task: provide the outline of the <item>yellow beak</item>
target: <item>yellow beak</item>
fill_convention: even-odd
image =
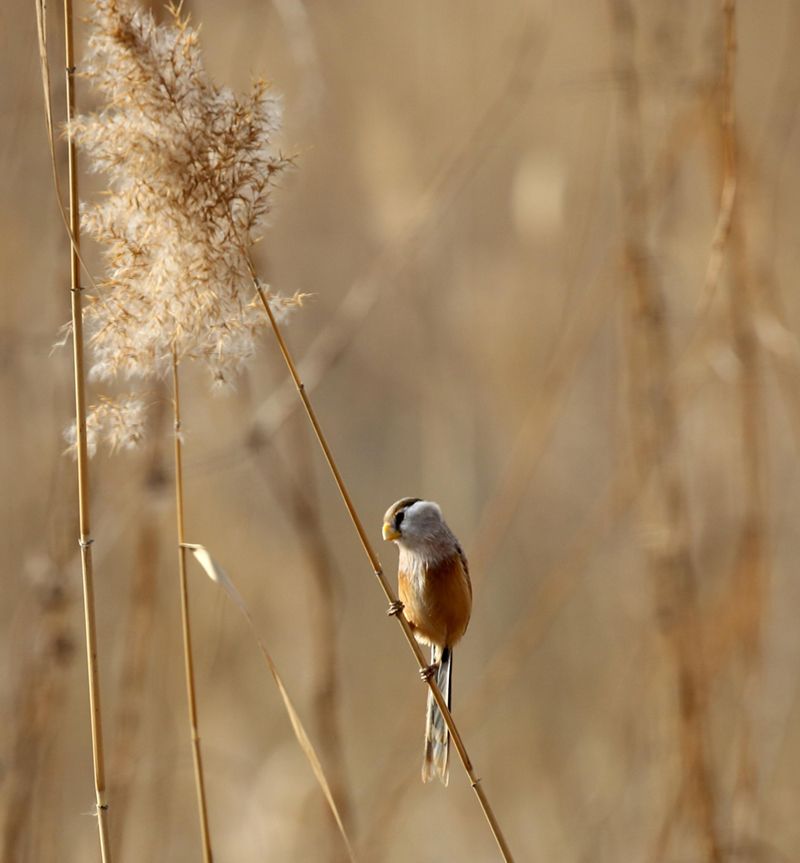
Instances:
[[[400,532],[389,523],[384,523],[383,526],[382,532],[384,540],[389,541],[399,539],[401,535]]]

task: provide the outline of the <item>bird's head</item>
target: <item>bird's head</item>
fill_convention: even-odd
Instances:
[[[439,505],[434,502],[411,497],[398,500],[386,512],[383,523],[383,539],[389,541],[393,541],[411,550],[423,551],[439,545],[453,537],[444,521]]]

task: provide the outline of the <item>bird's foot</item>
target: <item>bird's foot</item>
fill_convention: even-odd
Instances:
[[[423,682],[428,682],[434,675],[438,671],[439,667],[439,662],[420,668],[419,671],[420,677]]]
[[[391,602],[387,610],[387,616],[396,616],[401,614],[404,609],[404,603],[399,600],[394,600],[396,601]]]

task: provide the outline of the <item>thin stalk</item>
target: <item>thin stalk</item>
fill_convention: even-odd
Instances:
[[[315,718],[317,736],[326,762],[333,797],[338,801],[342,822],[348,830],[352,829],[352,795],[348,786],[339,716],[340,695],[338,630],[336,612],[340,604],[340,580],[321,525],[319,500],[308,462],[310,451],[305,435],[293,435],[297,448],[298,470],[292,470],[273,446],[270,454],[265,447],[258,447],[257,462],[281,503],[290,502],[287,510],[306,555],[308,569],[313,578],[314,596],[310,630],[310,639],[314,658],[310,665],[314,672],[311,701]],[[331,861],[343,860],[337,837],[329,843]],[[329,817],[327,824],[338,836],[339,828],[335,817]],[[263,457],[273,455],[268,465]]]
[[[201,832],[204,863],[212,863],[213,858],[208,820],[205,786],[197,714],[196,694],[194,674],[188,592],[184,527],[184,502],[181,431],[180,394],[177,352],[173,348],[172,376],[173,388],[175,482],[179,572],[185,676],[198,808]]]
[[[336,484],[365,554],[389,604],[397,602],[397,596],[385,576],[379,559],[371,544],[345,484],[308,396],[293,359],[264,292],[254,275],[253,280],[279,346],[282,355]],[[457,752],[489,826],[506,863],[513,863],[513,857],[470,759],[458,729],[436,682],[432,677],[426,682],[444,718]],[[404,615],[400,613],[395,616],[420,668],[427,666],[427,661]]]
[[[90,510],[90,499],[86,421],[86,407],[82,305],[79,250],[80,230],[76,153],[74,141],[68,138],[69,224],[73,240],[70,250],[70,280],[75,402],[76,408],[76,435],[79,523],[79,542],[81,557],[93,762],[96,799],[96,811],[102,862],[107,863],[111,860],[109,837],[99,673],[97,647]],[[75,114],[73,12],[71,0],[64,1],[67,122],[71,123]]]
[[[739,198],[732,212],[731,240],[732,268],[728,296],[732,347],[739,361],[739,389],[740,431],[744,480],[744,509],[732,589],[743,619],[738,635],[743,680],[741,734],[738,772],[733,802],[733,828],[736,844],[740,847],[758,834],[758,771],[754,756],[753,717],[758,703],[761,656],[761,629],[769,570],[767,542],[767,517],[764,490],[765,462],[763,440],[763,400],[760,376],[761,354],[755,323],[756,299],[748,264],[745,222]],[[720,89],[720,118],[724,183],[735,182],[738,172],[737,158],[738,138],[736,121],[735,80],[737,46],[736,0],[722,0],[721,17],[724,57]]]

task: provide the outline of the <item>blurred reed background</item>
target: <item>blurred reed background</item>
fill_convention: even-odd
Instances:
[[[456,659],[454,713],[519,861],[786,861],[800,856],[797,581],[799,306],[794,288],[800,171],[796,160],[800,11],[797,2],[422,2],[194,1],[183,4],[201,30],[207,68],[217,81],[244,90],[253,75],[267,75],[285,98],[284,148],[299,155],[255,260],[276,290],[314,294],[287,330],[346,479],[377,544],[384,508],[404,494],[437,499],[471,559],[476,594],[472,625]],[[268,331],[235,394],[209,398],[205,372],[187,370],[183,397],[188,541],[205,543],[237,582],[322,754],[362,860],[495,860],[496,850],[457,764],[448,789],[419,783],[425,695],[321,462]],[[2,7],[2,306],[3,502],[1,839],[4,862],[97,860],[76,523],[75,468],[61,436],[73,413],[70,352],[50,349],[69,313],[67,240],[56,208],[44,127],[33,4],[15,0]],[[186,734],[172,505],[171,412],[167,385],[153,389],[149,437],[137,452],[92,460],[95,569],[112,839],[116,861],[199,860],[191,754]],[[198,693],[212,835],[218,860],[342,860],[341,845],[250,636],[217,589],[193,567],[191,587]],[[57,117],[63,104],[61,16],[52,9],[50,34]],[[81,177],[84,199],[102,187],[99,177]],[[96,98],[79,82],[78,108],[91,109]],[[397,553],[381,547],[386,571],[393,574]],[[86,258],[99,274],[100,257],[87,241]]]

